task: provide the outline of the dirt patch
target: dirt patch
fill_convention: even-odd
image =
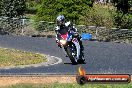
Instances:
[[[76,83],[76,76],[74,75],[40,75],[42,76],[39,75],[35,76],[37,75],[32,75],[28,76],[24,75],[26,76],[22,75],[24,76],[18,75],[14,75],[16,76],[1,76],[0,79],[0,86],[8,86],[17,84],[22,83],[41,83],[45,84],[54,83]]]
[[[76,75],[63,75],[59,74],[61,75],[57,74],[59,75],[54,74],[52,75],[0,75],[0,87],[5,86],[9,86],[19,84],[25,83],[28,84],[45,84],[60,83],[77,83],[76,80]],[[131,78],[132,80],[132,77]]]

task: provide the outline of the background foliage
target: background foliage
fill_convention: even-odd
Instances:
[[[130,11],[130,9],[132,5],[132,1],[130,0],[113,0],[112,4],[113,2],[113,4],[116,8],[116,14],[113,15],[114,19],[114,24],[115,24],[117,28],[126,28],[131,29],[132,27],[132,15]]]
[[[0,24],[0,33],[6,33],[6,34],[15,32],[16,34],[16,30],[17,32],[20,28],[21,30],[21,23],[22,23],[20,19],[18,18],[22,18],[24,14],[26,9],[26,5],[25,2],[27,1],[23,0],[0,0],[0,17],[1,15]]]
[[[125,28],[132,29],[132,13],[131,15],[130,10],[132,3],[132,1],[130,0],[111,0],[113,1],[111,5],[111,3],[105,4],[99,4],[101,3],[95,4],[94,0],[0,0],[0,16],[4,16],[8,17],[9,19],[0,20],[0,25],[2,25],[0,28],[6,28],[8,30],[14,30],[15,28],[19,29],[17,25],[17,27],[15,26],[22,22],[19,22],[19,19],[15,21],[9,18],[14,18],[15,17],[19,18],[23,16],[23,15],[30,18],[32,20],[36,20],[31,22],[36,22],[34,27],[38,30],[47,30],[50,28],[52,28],[48,26],[52,24],[49,24],[50,21],[55,22],[56,16],[59,14],[64,14],[68,22],[69,20],[78,25],[84,25],[91,26],[89,25],[96,26],[104,26],[107,28],[116,27],[121,28]],[[44,21],[44,23],[38,22],[40,21]],[[49,27],[48,29],[44,28],[46,27]],[[27,15],[28,13],[28,17]],[[46,25],[45,23],[46,21]],[[4,23],[4,27],[3,26]]]
[[[27,0],[26,3],[26,14],[36,14],[39,6],[42,2],[42,0]]]
[[[115,13],[115,10],[111,10],[109,9],[114,7],[110,6],[110,7],[103,5],[96,5],[94,4],[92,8],[85,12],[85,16],[84,14],[85,19],[83,21],[85,25],[90,26],[92,25],[93,27],[93,25],[97,27],[104,27],[109,28],[114,27],[114,21],[113,23],[114,19],[112,18],[111,11],[114,13]]]
[[[80,16],[81,18],[84,14],[84,13],[88,8],[93,6],[93,0],[43,0],[42,3],[39,8],[37,14],[37,19],[39,20],[54,21],[57,15],[60,14],[64,14],[64,16],[65,16],[67,20],[70,20],[75,23],[79,23]]]
[[[0,15],[12,18],[12,17],[16,17],[21,16],[24,14],[26,6],[25,4],[25,0],[2,0],[0,1],[1,5],[0,7],[1,7],[0,11],[1,9],[1,14]]]

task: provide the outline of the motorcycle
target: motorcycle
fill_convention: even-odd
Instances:
[[[85,60],[82,52],[81,51],[79,42],[77,38],[73,36],[73,32],[72,34],[70,31],[66,32],[65,34],[61,34],[61,38],[59,42],[59,44],[62,48],[65,53],[66,54],[67,54],[70,59],[72,63],[73,64],[84,63]]]

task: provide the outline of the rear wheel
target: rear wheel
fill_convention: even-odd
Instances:
[[[72,44],[72,45],[67,47],[66,52],[67,50],[67,54],[70,59],[72,63],[73,64],[77,64],[77,58],[76,60],[77,56],[76,58],[77,53],[76,48],[74,44]]]

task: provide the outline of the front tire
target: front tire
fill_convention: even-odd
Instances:
[[[70,46],[72,47],[68,46],[66,50],[67,54],[71,61],[73,65],[76,65],[77,63],[76,56],[73,56],[73,52],[75,54],[77,54],[72,51],[72,48],[75,48],[75,45],[74,47]]]
[[[79,57],[78,62],[80,64],[85,64],[84,54],[85,53],[81,52]]]

